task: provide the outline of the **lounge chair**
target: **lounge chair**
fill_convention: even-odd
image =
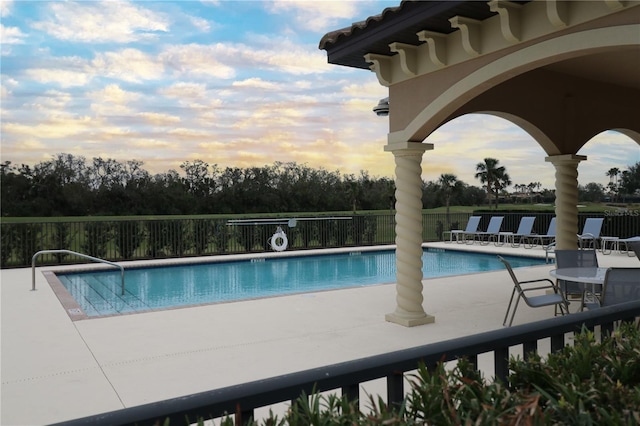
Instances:
[[[599,303],[587,304],[589,309],[619,304],[627,302],[640,300],[640,268],[630,268],[609,268],[606,273],[604,281],[602,294]]]
[[[503,322],[504,327],[507,323],[507,319],[511,310],[511,318],[508,325],[511,326],[520,300],[523,299],[527,305],[533,308],[555,305],[563,315],[569,313],[568,308],[568,303],[562,294],[550,279],[543,279],[523,281],[518,281],[509,262],[499,255],[498,258],[505,266],[513,281],[514,285],[509,303]],[[530,296],[525,292],[536,291],[541,290],[553,290],[553,293]],[[533,283],[548,283],[543,285],[532,287],[528,287],[524,288],[523,285]],[[512,312],[511,307],[513,303],[514,297],[517,297]]]
[[[598,262],[595,250],[555,250],[556,268],[598,267]],[[574,299],[580,299],[579,312],[584,308],[587,285],[583,283],[561,280],[557,280],[556,283],[561,292],[567,300]],[[603,289],[598,285],[593,288],[594,293],[593,297],[597,297]]]
[[[471,216],[469,219],[465,230],[453,230],[443,232],[450,234],[450,242],[452,242],[454,235],[457,243],[463,243],[465,239],[465,235],[470,234],[477,232],[481,217],[479,216]],[[462,236],[462,242],[460,239]]]
[[[554,242],[556,237],[556,219],[554,216],[551,220],[546,234],[532,234],[524,237],[525,240],[529,242],[529,247],[525,243],[525,248],[531,248],[535,246],[537,241],[545,248]]]
[[[640,261],[640,236],[635,236],[637,237],[632,237],[623,239],[619,239],[615,242],[618,248],[623,253],[622,245],[624,245],[625,249],[624,251],[630,256],[633,257],[634,254]],[[604,252],[604,246],[603,248],[603,254]]]
[[[515,233],[507,232],[502,232],[498,234],[504,238],[511,238],[511,243],[512,247],[519,247],[532,232],[534,223],[535,221],[535,217],[522,217],[520,221],[519,227]]]
[[[606,255],[611,254],[613,250],[617,250],[621,253],[625,253],[629,256],[632,257],[636,255],[633,250],[632,243],[636,242],[640,243],[640,236],[631,237],[627,238],[623,238],[608,236],[601,236],[600,238],[601,248],[602,254]]]
[[[497,241],[500,231],[504,217],[502,216],[495,216],[491,218],[489,224],[486,231],[482,232],[475,232],[466,235],[470,235],[474,238],[470,241],[472,243],[476,242],[476,237],[481,244],[489,244],[492,240]]]
[[[584,248],[587,242],[589,247],[597,248],[602,226],[604,219],[602,218],[587,218],[584,225],[582,233],[578,235],[578,242],[580,248]]]
[[[640,260],[640,240],[637,241],[629,242],[628,245],[635,254],[638,259]]]

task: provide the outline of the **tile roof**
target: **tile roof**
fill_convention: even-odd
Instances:
[[[455,16],[463,16],[478,20],[483,20],[497,14],[491,11],[486,1],[462,1],[458,0],[424,1],[403,0],[398,6],[385,8],[380,14],[372,16],[363,21],[356,22],[349,27],[329,32],[322,37],[319,44],[319,49],[326,50],[329,63],[365,69],[369,69],[369,65],[364,59],[364,55],[368,53],[387,55],[394,55],[389,48],[389,43],[398,42],[415,45],[422,44],[417,35],[419,31],[426,30],[447,34],[457,30],[450,25],[449,19]],[[515,1],[515,3],[528,3],[528,1]]]

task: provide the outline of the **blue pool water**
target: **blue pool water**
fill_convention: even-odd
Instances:
[[[78,303],[87,316],[98,316],[227,301],[235,301],[272,296],[396,282],[395,251],[374,251],[370,252],[260,259],[241,261],[130,269],[125,272],[125,295],[121,296],[121,276],[119,270],[80,272],[57,274],[59,280]],[[426,250],[422,255],[424,277],[428,278],[504,269],[495,255],[438,250]],[[531,266],[545,263],[542,259],[505,256],[514,267]]]

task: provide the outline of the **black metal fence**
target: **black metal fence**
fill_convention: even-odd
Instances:
[[[69,250],[112,261],[118,261],[261,252],[271,250],[269,242],[276,229],[276,225],[260,223],[229,224],[230,218],[166,218],[133,220],[113,218],[104,220],[79,220],[21,223],[2,219],[1,226],[0,268],[30,266],[33,254],[42,250]],[[393,213],[309,218],[298,220],[295,227],[283,226],[288,238],[288,250],[294,250],[391,244],[395,243],[395,219]],[[444,231],[452,229],[464,229],[471,213],[423,214],[423,241],[442,241]],[[602,235],[624,238],[640,235],[640,215],[606,215]],[[487,212],[482,214],[481,229],[486,229],[490,216],[505,215],[502,231],[516,231],[522,216],[536,216],[534,232],[545,234],[553,213],[519,213]],[[39,264],[77,263],[79,259],[67,254],[59,253],[41,256]],[[581,230],[587,217],[597,217],[592,214],[579,214],[579,226]]]
[[[414,370],[423,362],[429,369],[441,361],[450,361],[465,357],[478,367],[478,355],[489,353],[493,355],[494,373],[497,379],[506,382],[509,372],[510,349],[520,349],[526,358],[537,352],[539,341],[550,338],[550,348],[553,353],[560,350],[565,346],[565,339],[585,327],[593,329],[598,326],[602,332],[611,332],[616,321],[637,319],[640,315],[640,301],[628,303],[483,333],[374,356],[267,379],[189,395],[181,397],[87,417],[62,423],[68,425],[153,425],[164,424],[166,418],[170,419],[170,424],[194,423],[199,419],[212,419],[235,414],[235,424],[239,425],[254,417],[254,409],[282,402],[293,401],[303,394],[309,395],[314,392],[339,391],[353,400],[359,399],[360,384],[371,380],[386,378],[387,404],[401,403],[404,397],[404,373]]]

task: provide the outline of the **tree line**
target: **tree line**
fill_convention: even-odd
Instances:
[[[32,166],[26,165],[15,166],[9,161],[0,164],[0,182],[3,217],[41,217],[64,216],[237,214],[293,212],[376,210],[394,209],[395,181],[386,177],[373,177],[363,170],[357,175],[312,168],[295,162],[278,162],[260,167],[220,167],[201,160],[185,161],[180,165],[181,173],[173,169],[163,173],[151,174],[143,168],[144,163],[135,159],[123,162],[112,159],[94,158],[88,162],[84,157],[63,153]],[[487,198],[504,197],[511,182],[505,168],[495,159],[487,158],[476,166],[476,177],[484,186],[478,187],[459,181],[455,175],[443,173],[437,181],[422,181],[422,198],[424,209],[453,205],[482,205]],[[640,189],[640,162],[623,172],[615,183],[619,193],[632,194]],[[594,184],[587,184],[587,190],[581,187],[582,196],[594,198]],[[553,198],[553,192],[546,190],[541,193],[547,198]]]
[[[26,165],[15,166],[9,161],[0,164],[0,182],[2,202],[2,217],[17,217],[144,215],[243,214],[262,213],[373,210],[394,209],[395,181],[386,177],[372,177],[365,170],[356,175],[313,168],[293,162],[276,162],[271,165],[244,168],[232,167],[221,168],[201,160],[185,161],[180,166],[181,173],[173,170],[153,175],[143,168],[143,162],[136,160],[121,162],[113,159],[93,158],[90,162],[81,156],[63,153],[32,166]],[[459,205],[480,205],[486,196],[482,189],[459,182],[453,198]],[[422,182],[424,206],[438,207],[451,198],[438,182]]]

